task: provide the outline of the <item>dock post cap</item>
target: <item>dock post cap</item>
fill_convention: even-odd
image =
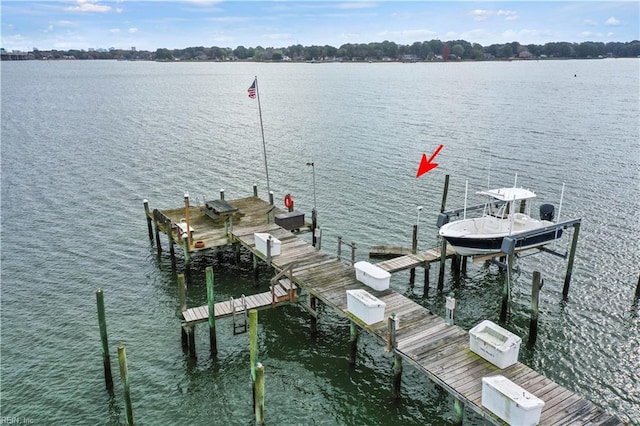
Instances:
[[[187,192],[184,193],[184,198],[187,199],[189,198],[189,193]]]
[[[144,198],[146,199],[143,199],[143,203],[146,204],[148,204],[148,199]]]
[[[418,207],[417,205],[417,210],[420,211],[424,208],[422,207],[424,206],[420,205]]]

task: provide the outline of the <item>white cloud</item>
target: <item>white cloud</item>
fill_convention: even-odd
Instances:
[[[514,21],[518,19],[518,17],[517,12],[508,10],[499,10],[497,13],[498,16],[504,16],[506,21]]]
[[[120,29],[116,28],[112,28],[114,29],[110,29],[109,32],[112,33],[119,33],[120,31]]]
[[[133,28],[129,28],[128,32],[131,34],[134,34],[138,32],[139,30],[138,28],[132,27]]]
[[[611,37],[615,36],[615,33],[613,32],[608,32],[607,35],[607,37]]]
[[[598,24],[593,20],[589,19],[585,19],[583,22],[584,25],[591,26],[595,26]]]
[[[478,22],[485,21],[489,16],[493,15],[493,12],[488,10],[480,9],[476,9],[468,12],[467,14],[473,17],[474,21]]]
[[[612,16],[605,22],[605,25],[610,26],[617,26],[621,25],[620,21],[616,19],[616,18]]]
[[[77,6],[70,6],[65,10],[76,12],[92,12],[103,13],[111,11],[113,9],[109,6],[97,4],[94,0],[77,0]]]

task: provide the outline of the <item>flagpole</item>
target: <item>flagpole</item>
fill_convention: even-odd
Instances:
[[[266,145],[265,141],[263,123],[261,109],[260,99],[258,87],[257,76],[255,76],[255,86],[258,104],[261,129],[262,140],[263,144],[264,159],[267,184],[267,194],[270,194],[269,178],[267,160]]]

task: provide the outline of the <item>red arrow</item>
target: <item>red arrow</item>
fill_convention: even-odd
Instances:
[[[418,172],[417,170],[416,178],[418,178],[424,174],[425,174],[438,166],[438,163],[431,163],[443,147],[442,143],[434,152],[428,160],[425,154],[423,153],[419,167]]]

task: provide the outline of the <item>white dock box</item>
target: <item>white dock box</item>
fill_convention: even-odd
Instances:
[[[356,289],[352,290],[347,290],[347,305],[348,311],[352,313],[367,324],[372,324],[383,320],[386,303],[373,296],[365,290],[361,289]]]
[[[377,266],[365,261],[355,262],[354,266],[357,280],[370,287],[375,290],[381,291],[389,288],[391,274],[388,272]]]
[[[521,342],[521,338],[496,324],[488,320],[484,320],[469,331],[470,337],[470,349],[474,352],[500,368],[505,368],[517,362]]]
[[[256,249],[262,253],[266,256],[267,254],[267,243],[270,236],[271,238],[271,256],[275,256],[280,254],[280,250],[281,242],[277,239],[268,233],[254,233],[255,245]]]
[[[482,378],[482,405],[506,422],[510,425],[525,426],[529,426],[538,425],[540,418],[542,409],[545,405],[544,401],[540,399],[516,384],[512,382],[505,377],[500,375]]]

